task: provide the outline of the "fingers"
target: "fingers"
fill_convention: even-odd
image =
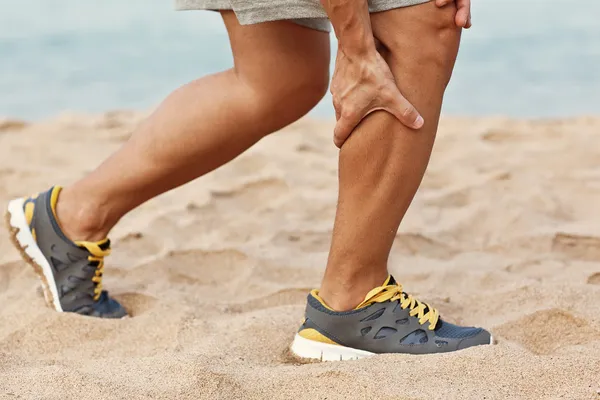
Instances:
[[[333,99],[333,104],[335,113],[336,121],[338,121],[339,120],[341,116],[340,111],[341,107],[339,103],[334,96]]]
[[[412,104],[397,91],[391,99],[391,108],[386,107],[384,109],[393,115],[404,125],[413,129],[420,129],[424,124],[424,120],[423,118]]]
[[[348,138],[354,129],[360,122],[363,116],[359,113],[353,112],[342,111],[335,126],[334,131],[334,143],[339,149]]]
[[[470,0],[456,0],[457,6],[457,11],[455,19],[456,25],[460,27],[469,28],[470,26]]]
[[[455,18],[455,22],[457,26],[463,28],[468,29],[472,26],[471,19],[471,11],[470,13],[471,5],[471,0],[436,0],[435,2],[438,7],[443,7],[455,1],[457,5],[457,12]]]
[[[368,110],[359,112],[351,111],[343,111],[340,113],[336,110],[337,123],[334,129],[334,143],[339,149],[364,117],[377,110],[384,110],[395,116],[402,124],[412,129],[419,129],[423,127],[424,123],[424,119],[412,104],[401,95],[399,91],[388,96],[385,103],[380,106],[372,108]]]

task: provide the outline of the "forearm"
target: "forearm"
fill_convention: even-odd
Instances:
[[[372,32],[367,0],[320,0],[333,26],[338,42],[339,49],[345,53],[361,53],[375,50],[375,44]]]

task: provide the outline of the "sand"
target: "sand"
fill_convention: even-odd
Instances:
[[[319,284],[327,255],[336,201],[337,152],[331,142],[332,121],[304,120],[265,140],[230,164],[197,181],[154,200],[127,216],[113,233],[114,251],[107,261],[105,286],[129,309],[132,319],[110,321],[53,312],[45,306],[34,272],[20,260],[5,231],[0,232],[0,399],[9,399],[451,399],[600,399],[600,146],[600,117],[549,121],[521,121],[499,118],[446,118],[442,122],[430,169],[397,237],[389,267],[409,292],[436,305],[447,320],[489,327],[499,343],[450,354],[426,356],[387,355],[356,361],[300,365],[287,355],[287,348],[301,320],[307,291]],[[123,111],[98,115],[62,115],[53,120],[33,124],[8,120],[0,120],[0,202],[77,179],[120,146],[143,115]]]

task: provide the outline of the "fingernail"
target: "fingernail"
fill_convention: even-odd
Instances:
[[[418,129],[422,127],[424,124],[424,118],[423,120],[422,116],[418,116],[415,121],[414,126],[414,127]]]

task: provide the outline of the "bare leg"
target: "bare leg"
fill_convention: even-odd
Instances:
[[[222,12],[229,35],[235,64],[233,69],[197,80],[175,91],[162,104],[134,133],[128,142],[91,174],[62,191],[57,207],[58,217],[67,236],[76,240],[102,240],[124,214],[151,198],[192,180],[228,162],[266,135],[291,123],[309,111],[324,95],[328,84],[329,38],[326,33],[313,30],[285,21],[246,26],[241,26],[232,12]]]
[[[400,223],[411,202],[424,174],[431,152],[437,128],[444,91],[450,78],[458,49],[460,34],[454,23],[455,8],[453,4],[440,10],[432,2],[421,5],[373,14],[371,19],[375,36],[386,47],[382,52],[394,75],[401,91],[423,116],[427,124],[417,132],[405,127],[389,114],[382,112],[373,113],[361,123],[341,149],[339,161],[339,199],[330,254],[320,294],[332,309],[345,310],[354,308],[371,289],[382,284],[387,275],[388,256]]]

